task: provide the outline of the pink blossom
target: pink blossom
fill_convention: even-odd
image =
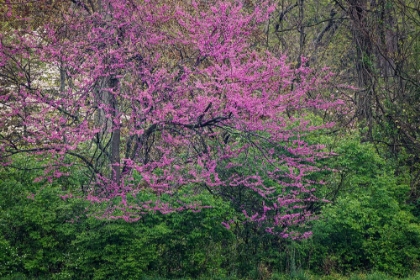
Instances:
[[[306,222],[311,213],[304,213],[306,202],[318,201],[316,197],[307,198],[314,190],[308,175],[319,170],[315,162],[328,156],[323,146],[306,143],[304,136],[313,131],[331,128],[331,123],[313,125],[305,116],[314,110],[322,111],[334,109],[343,102],[317,94],[328,86],[328,80],[333,74],[327,69],[319,75],[306,66],[295,69],[288,64],[286,56],[256,51],[254,37],[276,7],[269,1],[261,1],[254,10],[242,7],[242,2],[224,0],[208,1],[205,9],[193,1],[189,8],[170,3],[159,5],[151,1],[103,0],[103,10],[91,14],[74,5],[56,26],[53,21],[32,31],[10,30],[11,44],[0,39],[0,70],[8,77],[7,69],[18,69],[12,76],[22,82],[18,87],[13,79],[1,81],[8,85],[0,98],[0,126],[11,126],[0,140],[0,160],[9,164],[15,154],[26,153],[45,156],[45,176],[35,180],[53,182],[69,173],[69,161],[89,176],[86,198],[93,203],[106,203],[110,205],[102,216],[134,221],[147,212],[170,213],[183,210],[198,211],[208,206],[199,203],[167,202],[161,197],[172,197],[187,186],[202,186],[217,194],[221,188],[245,189],[254,194],[262,203],[243,213],[248,222],[254,222],[266,227],[268,232],[285,237],[293,236],[284,228]],[[138,201],[139,193],[151,193],[156,201]],[[34,63],[28,68],[21,63]]]

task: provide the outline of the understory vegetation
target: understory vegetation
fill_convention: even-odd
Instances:
[[[19,157],[13,167],[2,167],[0,175],[0,263],[0,276],[5,279],[141,279],[147,275],[151,279],[367,279],[395,279],[412,275],[419,271],[420,247],[420,229],[417,204],[409,201],[409,187],[403,174],[399,177],[394,175],[394,164],[381,158],[373,145],[366,143],[361,144],[357,137],[347,135],[339,140],[321,136],[323,142],[338,154],[322,162],[337,171],[319,175],[327,179],[325,184],[319,186],[317,191],[329,198],[330,202],[317,205],[319,217],[311,222],[313,235],[310,239],[296,241],[275,237],[255,225],[240,222],[233,206],[209,193],[192,194],[190,200],[200,200],[211,206],[196,213],[189,211],[169,214],[149,213],[136,222],[128,223],[122,220],[99,219],[95,215],[99,206],[67,192],[82,179],[81,174],[63,178],[57,183],[33,182],[43,171],[35,169],[40,159]],[[229,230],[221,224],[227,220],[234,220]]]

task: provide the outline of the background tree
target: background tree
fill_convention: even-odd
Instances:
[[[322,67],[326,62],[336,74],[335,84],[347,83],[359,88],[353,92],[343,94],[341,98],[347,101],[347,114],[325,115],[327,119],[332,117],[344,127],[348,129],[358,128],[363,136],[361,141],[369,141],[376,144],[385,157],[399,158],[398,174],[408,172],[412,175],[410,179],[412,202],[418,199],[418,127],[418,88],[418,45],[420,17],[418,1],[338,1],[315,1],[301,2],[279,1],[276,15],[272,17],[272,27],[267,34],[270,50],[279,49],[288,53],[290,61],[298,61],[302,49],[305,56],[309,58],[308,63],[316,69]],[[300,40],[303,31],[305,40]]]

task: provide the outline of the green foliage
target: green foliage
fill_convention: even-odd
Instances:
[[[73,249],[67,264],[69,270],[73,272],[75,278],[82,279],[88,278],[97,279],[117,279],[121,277],[125,279],[135,279],[141,277],[148,264],[156,258],[154,240],[168,231],[160,225],[150,228],[145,227],[142,223],[128,224],[123,221],[102,221],[90,216],[84,222],[73,228],[75,237],[71,244]]]
[[[179,277],[188,275],[194,277],[201,275],[224,275],[226,272],[223,268],[228,261],[230,244],[233,240],[233,236],[231,232],[226,230],[221,224],[225,219],[231,215],[232,209],[220,199],[216,199],[209,194],[203,193],[196,196],[189,196],[191,201],[199,199],[206,205],[210,205],[213,207],[204,209],[196,213],[189,211],[167,215],[153,215],[145,218],[143,223],[151,225],[155,224],[154,219],[160,219],[170,231],[170,235],[156,239],[157,249],[159,256],[150,266],[150,271],[169,277]],[[189,193],[189,190],[183,191]]]
[[[37,169],[37,163],[31,159],[21,158],[18,168],[4,168],[0,170],[0,262],[0,278],[4,277],[13,279],[23,274],[22,279],[32,278],[73,279],[141,279],[146,273],[173,277],[207,275],[222,275],[226,273],[223,268],[228,261],[230,243],[234,236],[221,225],[231,210],[229,206],[207,193],[196,194],[204,204],[213,206],[198,213],[188,211],[181,213],[165,215],[151,213],[135,223],[127,223],[121,220],[100,220],[90,214],[91,205],[82,199],[74,198],[61,199],[66,193],[61,186],[56,186],[44,182],[34,183],[33,181],[42,171]],[[197,201],[192,188],[185,191],[185,200]],[[64,189],[74,188],[70,182],[76,182],[77,178],[63,179]]]
[[[398,275],[406,275],[418,267],[420,255],[420,227],[417,220],[405,203],[410,188],[392,174],[392,169],[377,154],[372,145],[362,144],[356,138],[342,141],[337,149],[339,156],[335,159],[342,169],[335,176],[339,176],[334,182],[339,182],[342,193],[336,198],[334,203],[324,207],[322,217],[315,223],[313,239],[302,246],[308,246],[312,249],[311,266],[317,267],[318,272],[327,273],[337,271],[346,273],[353,270],[362,269],[372,269]]]
[[[127,223],[121,220],[99,220],[92,214],[96,206],[76,197],[62,199],[69,189],[75,190],[83,181],[83,171],[70,169],[72,176],[60,179],[60,185],[52,185],[46,182],[33,182],[44,170],[38,170],[36,160],[29,158],[19,158],[16,168],[0,168],[0,272],[0,279],[141,279],[147,275],[153,279],[166,279],[158,277],[196,279],[395,279],[382,273],[406,276],[418,270],[420,265],[420,226],[411,206],[407,202],[408,187],[404,173],[395,176],[394,163],[383,160],[372,145],[360,142],[357,136],[336,139],[320,135],[310,135],[308,140],[323,142],[338,154],[319,163],[337,170],[312,175],[314,180],[327,179],[325,185],[319,185],[317,192],[333,202],[309,206],[316,211],[322,210],[318,220],[313,221],[313,238],[298,242],[288,241],[267,233],[256,224],[244,223],[237,217],[238,206],[223,200],[196,186],[191,185],[182,190],[176,198],[186,203],[198,200],[211,207],[196,213],[189,211],[164,215],[151,212],[136,223]],[[353,271],[378,271],[370,274],[354,274],[346,278],[335,273],[347,274]],[[252,193],[243,192],[243,201],[252,202]],[[231,229],[226,231],[221,222],[232,219]],[[152,199],[152,193],[138,194],[138,199]],[[327,276],[312,275],[313,271]]]
[[[58,189],[51,186],[31,182],[37,174],[24,169],[32,167],[28,162],[23,162],[20,167],[24,170],[17,171],[12,169],[4,170],[0,174],[0,203],[1,207],[0,218],[0,232],[4,239],[0,241],[6,250],[0,250],[0,259],[7,259],[7,265],[0,267],[0,276],[8,275],[17,272],[25,272],[30,271],[33,277],[44,274],[53,273],[61,270],[66,258],[65,249],[68,239],[67,232],[61,227],[74,213],[71,205],[60,204],[61,200],[58,196]]]

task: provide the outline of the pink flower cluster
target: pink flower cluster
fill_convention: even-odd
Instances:
[[[287,228],[306,221],[311,214],[305,210],[305,203],[316,200],[311,182],[305,177],[316,170],[315,161],[326,156],[322,146],[306,144],[303,136],[310,131],[331,127],[332,123],[315,126],[307,118],[310,112],[330,109],[341,102],[323,98],[320,94],[331,74],[327,70],[321,76],[305,66],[295,69],[286,62],[286,57],[256,49],[260,25],[268,19],[274,7],[266,0],[254,9],[242,7],[242,1],[216,0],[205,9],[194,0],[190,6],[178,6],[170,1],[166,4],[157,4],[153,1],[103,0],[99,10],[73,6],[58,24],[50,23],[37,30],[11,30],[0,38],[0,70],[3,75],[0,82],[7,85],[0,96],[0,127],[13,127],[13,131],[1,129],[0,148],[1,161],[7,164],[16,153],[33,153],[46,155],[49,160],[45,176],[51,181],[67,174],[61,170],[67,157],[90,172],[88,186],[83,187],[92,202],[119,201],[107,214],[111,218],[115,209],[122,211],[124,220],[133,221],[147,211],[170,212],[191,209],[195,211],[205,207],[197,203],[180,203],[174,206],[158,198],[164,195],[175,196],[182,187],[194,184],[210,189],[246,187],[265,202],[254,210],[244,209],[242,214],[250,221],[267,226],[268,233],[280,230],[283,237],[290,235]],[[156,194],[157,200],[144,202],[135,200],[141,191]],[[40,79],[50,79],[47,87]]]

